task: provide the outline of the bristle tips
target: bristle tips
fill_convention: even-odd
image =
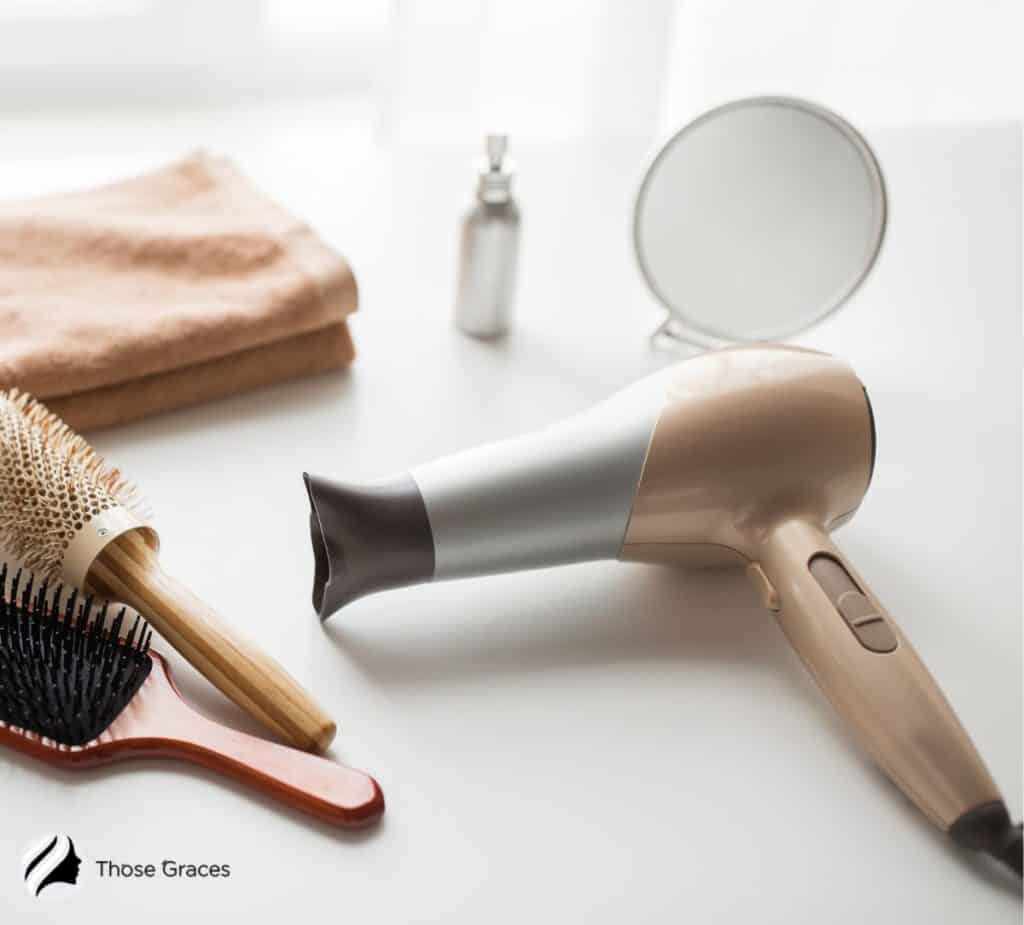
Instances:
[[[123,607],[108,621],[108,603],[94,601],[91,595],[83,599],[77,590],[35,581],[19,569],[10,577],[7,563],[0,563],[0,721],[11,727],[36,734],[65,746],[82,746],[94,740],[115,720],[147,678],[153,664],[147,653],[151,631],[143,619],[136,614],[129,636],[121,639],[120,632],[128,612]]]
[[[60,571],[64,550],[83,524],[104,511],[118,505],[129,509],[145,520],[147,515],[136,488],[118,469],[108,466],[90,445],[41,403],[25,393],[14,389],[0,392],[0,543],[37,573],[54,575]]]

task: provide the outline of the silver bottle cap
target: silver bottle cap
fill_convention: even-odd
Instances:
[[[477,195],[481,201],[489,203],[501,203],[509,201],[511,197],[511,184],[514,171],[513,165],[505,159],[508,145],[508,136],[504,134],[488,134],[485,139],[486,159],[482,162],[479,174]]]

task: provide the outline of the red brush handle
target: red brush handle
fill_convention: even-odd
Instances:
[[[191,708],[179,695],[162,657],[150,650],[153,666],[149,676],[126,708],[98,739],[76,750],[64,749],[35,735],[0,725],[0,742],[54,765],[84,768],[132,757],[168,757],[187,760],[224,774],[297,809],[340,826],[354,827],[366,825],[378,819],[385,809],[381,789],[371,776],[327,759],[252,736],[211,721]]]
[[[177,738],[150,740],[141,737],[131,742],[132,751],[138,754],[158,754],[186,759],[228,775],[251,787],[307,813],[338,825],[355,826],[371,823],[384,811],[383,795],[376,781],[367,774],[317,756],[255,737],[210,721],[182,703],[182,708],[188,711],[187,727],[180,729]]]
[[[182,699],[161,656],[149,652],[154,662],[150,677],[108,731],[124,757],[153,755],[181,758],[225,774],[295,808],[340,826],[361,826],[376,820],[384,812],[384,799],[378,783],[367,774],[309,753],[258,738],[211,721],[194,710]]]

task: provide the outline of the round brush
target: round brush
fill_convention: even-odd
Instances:
[[[106,464],[84,440],[31,396],[13,391],[0,391],[0,542],[38,575],[55,578],[129,605],[143,615],[161,635],[231,700],[282,738],[304,749],[325,750],[334,737],[336,725],[281,667],[222,622],[213,611],[159,567],[157,533],[142,519],[134,486]]]

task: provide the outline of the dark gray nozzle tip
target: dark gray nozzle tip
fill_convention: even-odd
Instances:
[[[1003,863],[1019,877],[1022,875],[1022,860],[1024,856],[1021,824],[1013,824],[1005,804],[1000,800],[994,800],[975,807],[961,815],[949,829],[949,833],[955,842],[963,847],[985,853]]]
[[[434,550],[433,537],[423,499],[414,480],[408,475],[370,485],[349,485],[302,473],[311,505],[310,528],[315,564],[312,602],[322,621],[346,604],[368,593],[430,580],[434,572]]]

